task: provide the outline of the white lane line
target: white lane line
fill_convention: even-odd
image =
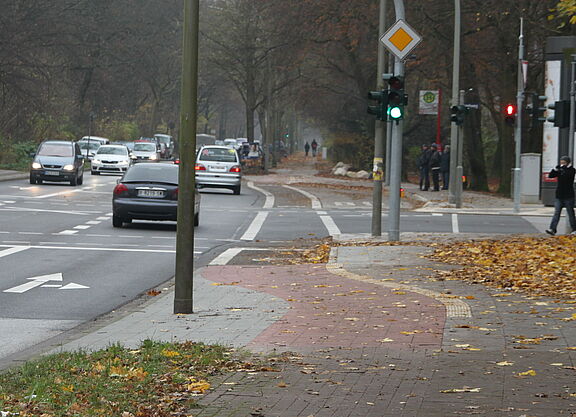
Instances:
[[[271,249],[261,248],[245,248],[230,248],[226,250],[219,255],[210,262],[209,265],[214,266],[222,266],[226,265],[236,256],[243,251],[265,251]]]
[[[108,248],[86,247],[80,247],[58,246],[43,246],[31,245],[25,247],[28,249],[40,249],[59,250],[82,251],[105,251],[116,252],[155,253],[162,253],[173,254],[177,252],[174,250],[156,250],[142,249],[120,248]],[[0,245],[0,247],[5,247],[10,248],[14,245]],[[200,254],[203,252],[198,252],[194,251],[195,254]]]
[[[460,232],[458,220],[458,215],[456,214],[452,214],[452,230],[454,234],[459,234]]]
[[[25,235],[43,235],[43,233],[39,232],[18,232],[18,234]]]
[[[83,230],[89,229],[92,226],[86,225],[78,225],[73,227],[74,229]]]
[[[72,235],[78,233],[78,230],[64,230],[64,231],[57,233],[53,234],[56,235]]]
[[[341,233],[340,229],[338,228],[331,216],[320,216],[320,218],[328,231],[328,233],[332,236],[340,235]]]
[[[311,200],[312,208],[316,210],[322,209],[322,205],[319,199],[314,195],[304,190],[299,189],[291,186],[285,185],[283,187],[297,192],[302,194],[307,197]]]
[[[101,212],[77,211],[71,211],[55,210],[37,209],[33,208],[15,207],[7,207],[0,209],[0,211],[25,212],[34,212],[45,213],[66,214],[86,216],[94,214],[98,214]]]
[[[100,217],[96,218],[96,220],[101,221],[105,221],[110,220],[110,217],[108,217],[102,216],[104,217]]]
[[[93,221],[89,221],[85,223],[88,225],[97,225],[101,224],[101,221],[91,220]]]
[[[68,190],[56,193],[49,194],[38,196],[32,197],[38,199],[43,199],[57,196],[70,194],[77,193],[84,190],[89,189],[87,188],[83,189]]]
[[[317,214],[320,215],[327,215],[329,214],[325,211],[317,211]]]
[[[269,213],[267,212],[259,212],[254,219],[244,234],[240,239],[244,241],[250,241],[254,240],[256,236],[262,227]]]
[[[0,258],[3,257],[26,250],[29,247],[24,247],[20,246],[18,247],[11,247],[11,248],[0,251]]]
[[[87,234],[84,236],[91,237],[101,237],[108,238],[113,236],[111,235],[94,234]]]
[[[434,217],[443,217],[443,214],[441,213],[432,213],[431,215]]]
[[[268,191],[263,189],[256,186],[255,186],[253,182],[248,182],[248,187],[252,189],[265,195],[265,202],[263,208],[264,209],[270,209],[274,207],[275,199],[273,195],[269,192]]]

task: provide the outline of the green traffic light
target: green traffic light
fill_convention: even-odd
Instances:
[[[396,120],[402,118],[402,110],[400,107],[394,106],[396,107],[390,107],[388,111],[388,115],[393,119]]]

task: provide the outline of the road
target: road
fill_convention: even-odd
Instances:
[[[21,180],[0,183],[0,332],[0,358],[8,356],[103,315],[137,298],[150,289],[169,281],[173,277],[176,236],[174,223],[135,222],[120,229],[113,228],[111,222],[111,196],[118,177],[110,176],[91,176],[87,174],[83,186],[75,187],[58,184],[31,185]],[[306,190],[291,186],[245,184],[241,196],[234,196],[228,191],[208,190],[202,192],[200,223],[195,235],[196,266],[206,265],[226,249],[254,244],[264,246],[301,238],[322,237],[330,235],[365,233],[370,230],[371,210],[369,201],[345,199],[327,190]],[[460,233],[473,232],[501,234],[506,233],[536,233],[545,227],[544,220],[510,216],[470,215],[404,212],[401,219],[402,232]],[[385,216],[383,230],[387,230]]]

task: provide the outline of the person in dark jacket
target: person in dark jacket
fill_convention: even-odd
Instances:
[[[417,160],[417,167],[419,172],[420,182],[420,190],[427,191],[430,186],[429,169],[430,155],[431,157],[430,151],[427,145],[422,145],[422,151]]]
[[[449,186],[450,161],[450,146],[446,145],[441,155],[440,162],[440,168],[442,179],[442,190],[448,190]]]
[[[307,158],[310,150],[310,145],[307,141],[304,146],[305,154],[305,155]]]
[[[431,146],[431,152],[429,165],[430,167],[430,171],[432,175],[432,179],[434,188],[433,191],[440,191],[440,172],[441,154],[438,150],[438,147],[434,142]]]
[[[572,231],[573,234],[576,230],[576,220],[574,210],[575,195],[574,188],[574,181],[576,173],[575,169],[571,164],[571,158],[567,156],[560,157],[560,164],[548,174],[548,178],[557,178],[557,183],[555,205],[555,211],[549,228],[545,232],[553,236],[557,233],[557,227],[563,206],[566,210]]]

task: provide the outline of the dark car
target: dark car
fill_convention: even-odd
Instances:
[[[83,172],[84,158],[80,148],[77,143],[67,141],[47,140],[41,143],[35,155],[31,165],[30,176],[30,184],[41,184],[45,181],[64,182],[69,182],[74,186],[83,184]]]
[[[179,165],[160,163],[157,164],[138,164],[131,167],[115,187],[113,193],[113,217],[112,221],[114,227],[122,227],[123,223],[130,223],[134,220],[144,220],[177,221],[178,193],[178,181]],[[194,225],[198,227],[199,221],[200,194],[196,191],[194,214]]]

